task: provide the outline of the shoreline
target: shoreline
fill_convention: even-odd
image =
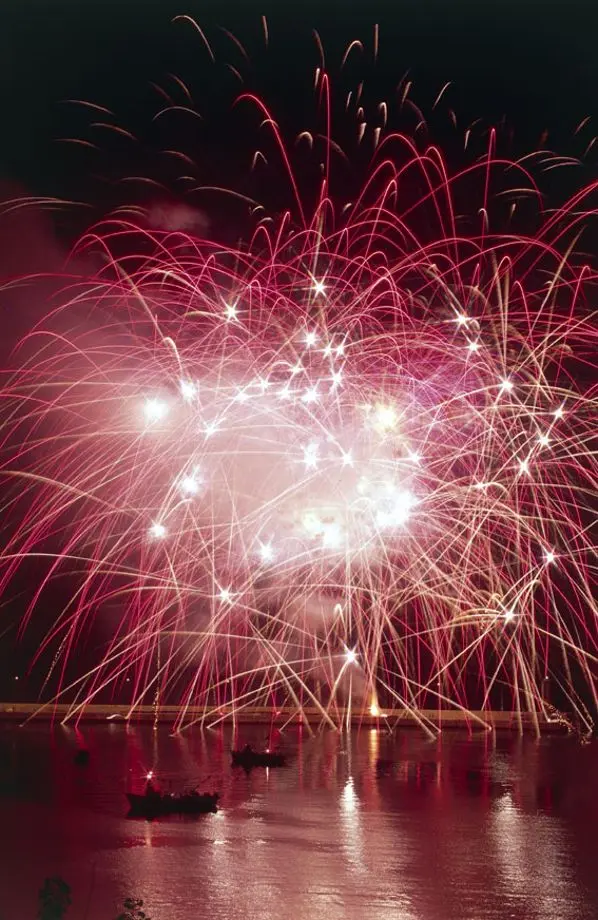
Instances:
[[[375,715],[366,710],[336,707],[323,711],[314,706],[299,710],[294,707],[282,707],[276,710],[270,707],[213,707],[215,708],[141,705],[131,711],[131,705],[46,703],[16,703],[0,703],[0,721],[24,724],[30,721],[84,722],[149,723],[158,724],[179,722],[186,726],[195,723],[207,728],[229,722],[240,724],[303,724],[311,727],[326,727],[338,729],[346,726],[390,729],[405,728],[428,730],[449,729],[481,732],[497,730],[521,733],[561,733],[571,730],[564,719],[547,717],[543,712],[489,711],[386,709]]]

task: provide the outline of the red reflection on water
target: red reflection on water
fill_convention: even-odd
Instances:
[[[0,907],[11,917],[35,916],[35,892],[47,874],[62,874],[73,886],[73,915],[82,913],[91,884],[94,888],[88,920],[113,916],[124,895],[139,894],[153,917],[182,920],[190,915],[230,920],[231,903],[239,917],[278,920],[282,910],[298,917],[329,917],[340,920],[460,920],[466,917],[500,920],[590,920],[598,887],[593,869],[598,853],[593,827],[597,807],[587,797],[598,762],[598,749],[581,749],[565,739],[538,744],[529,740],[448,735],[433,742],[412,731],[393,737],[385,731],[367,728],[348,737],[332,731],[315,737],[295,725],[276,732],[262,726],[243,730],[243,738],[256,746],[275,742],[291,754],[287,768],[276,770],[233,771],[230,765],[232,734],[226,727],[174,735],[141,727],[93,726],[81,733],[39,726],[31,730],[0,732],[0,783],[4,839],[11,841],[0,859]],[[223,796],[221,813],[192,820],[173,818],[151,822],[127,820],[124,791],[153,769],[165,788],[213,784]],[[78,769],[72,758],[83,742],[91,752],[89,767]]]

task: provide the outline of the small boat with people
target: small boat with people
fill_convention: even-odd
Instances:
[[[159,792],[150,776],[147,781],[144,794],[126,793],[130,808],[130,815],[141,817],[151,818],[176,814],[181,815],[194,815],[212,812],[216,812],[219,799],[219,793],[201,793],[195,789],[188,792],[176,794]]]
[[[147,817],[154,817],[173,814],[192,815],[213,812],[217,812],[218,793],[201,793],[194,791],[189,793],[179,794],[164,794],[158,793],[154,796],[126,793],[132,815]]]
[[[231,751],[232,765],[242,767],[248,771],[255,767],[281,767],[286,765],[287,760],[284,754],[267,750],[263,751],[257,751],[251,745],[247,744],[243,749]]]

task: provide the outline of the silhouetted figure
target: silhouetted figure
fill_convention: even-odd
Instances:
[[[160,798],[160,793],[155,784],[152,777],[148,777],[145,786],[145,796],[149,798]]]

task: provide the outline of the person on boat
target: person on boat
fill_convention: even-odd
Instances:
[[[153,798],[160,797],[160,793],[154,781],[153,771],[147,774],[145,788],[145,796],[149,798]]]

